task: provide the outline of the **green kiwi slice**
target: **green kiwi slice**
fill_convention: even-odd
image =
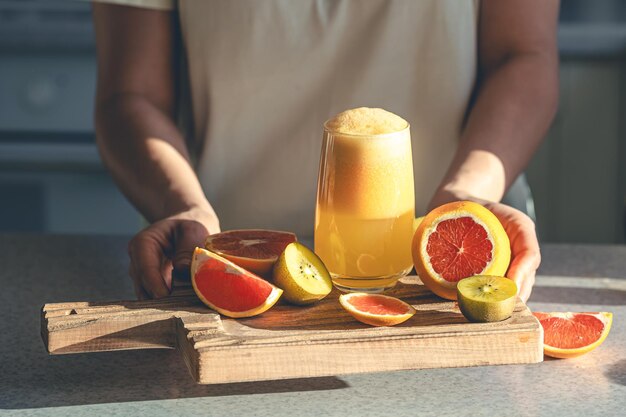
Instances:
[[[517,299],[517,286],[513,280],[503,277],[483,275],[478,275],[460,280],[457,285],[458,304],[462,313],[469,321],[476,322],[492,322],[501,321],[511,317],[515,307]]]
[[[288,245],[280,256],[274,267],[273,274],[273,283],[284,291],[283,298],[292,303],[301,305],[313,303],[320,300],[330,293],[332,289],[332,283],[330,275],[327,269],[321,260],[315,253],[305,246],[298,242],[293,242]]]

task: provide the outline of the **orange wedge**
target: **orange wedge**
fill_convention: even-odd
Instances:
[[[604,312],[583,313],[561,312],[546,313],[542,312],[534,312],[535,317],[539,320],[544,330],[544,355],[556,358],[570,358],[582,355],[591,351],[601,345],[606,338],[610,330],[612,322],[612,313]]]
[[[400,299],[379,294],[357,293],[348,293],[340,296],[339,300],[342,307],[356,319],[366,324],[374,326],[391,326],[399,324],[406,321],[414,315],[416,311],[413,307]]]
[[[208,236],[205,243],[205,248],[258,275],[268,277],[271,275],[272,269],[278,258],[285,249],[288,244],[297,241],[296,235],[290,232],[258,229],[243,229],[241,230],[232,230],[219,233]]]
[[[283,291],[277,287],[226,259],[216,254],[201,248],[196,248],[192,257],[191,270],[192,284],[195,292],[202,302],[212,309],[228,317],[249,317],[263,313],[273,306],[281,296]]]

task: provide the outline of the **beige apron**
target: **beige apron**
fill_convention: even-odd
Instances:
[[[152,8],[178,7],[186,55],[193,127],[183,126],[184,132],[192,132],[197,152],[197,172],[206,194],[218,214],[223,230],[235,228],[269,228],[295,231],[303,239],[313,234],[316,187],[323,122],[340,111],[361,106],[382,107],[405,118],[411,125],[415,178],[416,213],[422,214],[453,157],[476,76],[478,0],[181,0],[175,3],[156,0]],[[117,0],[149,7],[154,0]]]

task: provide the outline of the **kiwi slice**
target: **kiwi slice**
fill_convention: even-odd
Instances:
[[[298,242],[293,242],[288,245],[278,259],[273,270],[273,283],[283,290],[283,298],[292,303],[300,305],[310,304],[320,300],[330,293],[332,289],[332,283],[330,275],[327,269],[321,260],[315,253],[305,246]]]
[[[511,317],[516,304],[517,296],[517,287],[514,281],[504,277],[482,275],[478,275],[460,280],[457,285],[458,304],[462,313],[469,321],[476,322],[492,322],[501,321]]]

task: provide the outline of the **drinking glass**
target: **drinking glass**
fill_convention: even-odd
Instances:
[[[411,243],[413,232],[414,210],[414,189],[410,129],[408,123],[403,130],[380,134],[348,134],[331,131],[328,120],[324,126],[317,195],[314,239],[315,251],[327,266],[335,286],[342,291],[381,292],[395,285],[398,279],[408,274],[412,268]]]

